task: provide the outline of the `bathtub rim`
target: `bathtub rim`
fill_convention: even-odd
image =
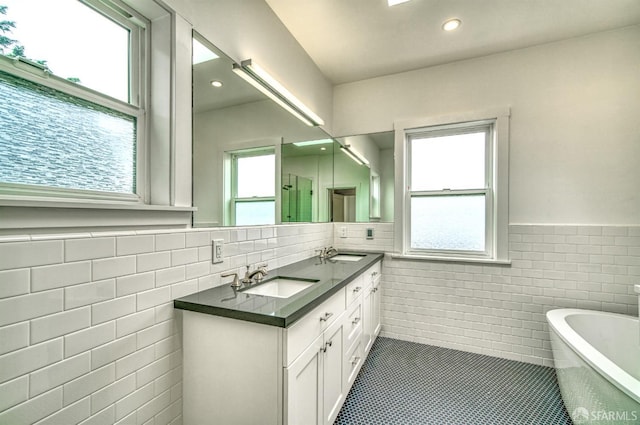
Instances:
[[[640,381],[636,379],[602,354],[570,326],[566,319],[569,315],[585,314],[589,315],[602,316],[617,317],[621,319],[639,322],[638,318],[629,315],[582,309],[561,308],[557,309],[549,310],[546,314],[547,319],[550,329],[584,361],[591,367],[606,378],[608,381],[637,402],[640,403]],[[577,349],[575,343],[571,342],[571,338],[581,346],[582,350]]]

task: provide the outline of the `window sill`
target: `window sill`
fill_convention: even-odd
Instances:
[[[390,254],[391,259],[399,259],[417,261],[442,262],[458,263],[479,264],[504,265],[511,265],[511,260],[503,260],[479,258],[451,257],[428,256],[424,256],[400,254]]]
[[[0,234],[13,234],[26,231],[30,232],[38,229],[70,231],[70,230],[143,228],[151,226],[171,228],[184,228],[190,226],[192,213],[197,208],[189,207],[179,207],[159,205],[149,205],[137,203],[89,200],[76,200],[56,198],[42,199],[9,196],[0,198]]]

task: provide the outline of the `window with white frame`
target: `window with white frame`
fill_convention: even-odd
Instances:
[[[266,149],[250,149],[231,153],[231,216],[233,220],[232,224],[237,226],[243,225],[275,224],[275,152],[273,148]]]
[[[0,0],[0,19],[3,23],[0,44],[0,95],[4,100],[0,105],[0,194],[21,195],[46,195],[60,197],[139,201],[142,178],[138,171],[145,130],[145,103],[146,91],[144,58],[147,42],[145,32],[146,20],[121,2],[97,0],[57,0],[53,2],[30,0]]]
[[[446,258],[478,260],[505,260],[507,255],[506,243],[507,239],[508,211],[507,197],[508,183],[508,111],[492,117],[489,113],[486,119],[467,119],[454,122],[439,118],[434,124],[403,129],[404,144],[401,148],[405,166],[403,178],[404,188],[402,192],[404,212],[401,239],[402,252],[407,255],[435,258],[439,257]],[[483,115],[474,113],[473,118]]]

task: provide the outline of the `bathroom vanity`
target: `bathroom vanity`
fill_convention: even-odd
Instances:
[[[185,425],[208,424],[332,424],[336,417],[380,329],[380,282],[382,253],[348,253],[328,259],[312,258],[270,271],[264,281],[241,288],[233,288],[227,284],[175,300],[175,307],[183,310],[183,416]]]

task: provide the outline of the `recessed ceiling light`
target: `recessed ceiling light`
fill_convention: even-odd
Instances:
[[[219,88],[223,86],[223,83],[221,81],[217,80],[212,80],[210,83],[212,87]]]
[[[442,28],[446,31],[453,31],[460,27],[461,23],[461,19],[453,18],[455,19],[450,19],[444,22]]]
[[[388,5],[389,7],[393,6],[410,1],[411,0],[388,0]]]

